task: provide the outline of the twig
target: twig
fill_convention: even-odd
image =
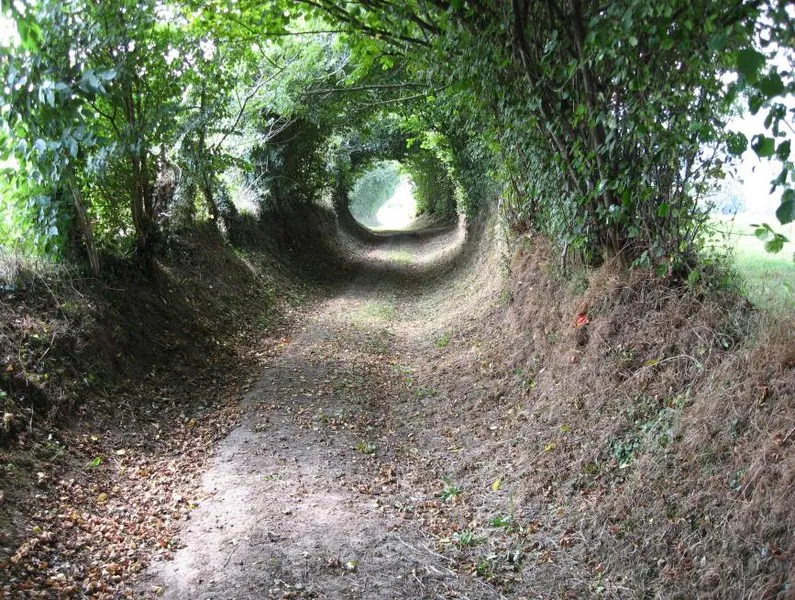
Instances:
[[[426,552],[432,555],[449,562],[454,565],[456,564],[454,560],[450,558],[437,553],[424,546],[421,546]],[[422,553],[420,550],[404,541],[400,536],[395,536],[402,544],[418,553]],[[456,574],[452,571],[450,571],[451,574]]]
[[[239,546],[239,541],[238,543],[234,545],[232,550],[229,554],[227,558],[222,567],[222,569],[226,567],[231,559],[233,555]]]
[[[38,360],[38,361],[42,361],[53,347],[55,338],[56,338],[56,333],[57,332],[53,331],[53,335],[49,346],[47,349]]]
[[[656,361],[654,363],[646,365],[635,371],[630,379],[634,378],[638,374],[646,369],[654,367],[666,362],[683,358],[691,359],[698,367],[703,368],[703,365],[698,360],[691,356],[685,354],[681,354],[676,356],[670,357]]]

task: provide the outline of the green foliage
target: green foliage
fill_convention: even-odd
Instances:
[[[384,10],[363,2],[342,6],[323,0],[319,4],[344,27],[367,36],[376,36],[384,50],[402,56],[418,81],[432,81],[437,89],[414,119],[431,124],[450,138],[451,163],[471,203],[474,190],[486,194],[495,180],[504,186],[502,211],[512,231],[537,229],[553,237],[568,251],[576,251],[589,263],[619,253],[639,265],[667,273],[682,272],[696,258],[698,233],[706,220],[698,202],[730,159],[719,151],[721,147],[738,154],[749,143],[740,134],[726,132],[724,124],[741,87],[727,82],[724,72],[735,69],[756,92],[755,106],[760,106],[791,91],[790,74],[778,72],[772,62],[774,43],[788,51],[793,45],[787,10],[783,1],[770,6],[674,0],[653,4],[639,0],[624,0],[601,6],[574,1],[541,3],[519,0],[507,6],[477,6],[461,3],[448,7],[419,0]],[[774,135],[757,135],[750,143],[760,156],[788,160],[790,145],[775,128],[788,116],[776,106],[767,121]],[[791,196],[785,196],[778,217],[785,223],[792,212]],[[415,177],[422,202],[433,201],[424,191],[422,175]],[[754,48],[758,41],[768,49],[763,56]],[[449,192],[447,183],[435,180],[434,186]]]
[[[474,546],[477,542],[477,538],[472,530],[462,530],[464,531],[455,532],[452,537],[454,543],[461,547],[467,547]]]
[[[450,217],[455,213],[456,205],[456,194],[455,183],[446,166],[438,156],[429,150],[412,154],[405,160],[405,169],[411,177],[413,192],[417,205],[417,215],[427,214],[444,217]]]
[[[503,5],[415,0],[404,3],[274,1],[250,3],[109,0],[104,2],[42,0],[36,3],[3,3],[4,13],[16,27],[0,57],[0,169],[3,173],[0,242],[41,252],[84,254],[97,270],[97,249],[149,256],[172,231],[206,217],[228,232],[238,219],[233,196],[240,188],[257,197],[261,215],[328,198],[370,212],[395,178],[360,177],[383,160],[399,161],[413,182],[419,212],[444,217],[475,213],[498,195],[503,217],[511,232],[541,231],[557,242],[565,252],[592,263],[614,256],[661,273],[685,276],[693,270],[706,217],[699,201],[736,157],[750,148],[760,159],[777,161],[782,168],[771,187],[782,194],[776,218],[785,225],[795,219],[795,173],[791,156],[792,113],[783,100],[795,90],[791,53],[795,47],[787,3],[723,3],[710,0],[622,0],[601,5],[574,0],[540,3],[518,0]],[[751,137],[725,129],[726,120],[739,104],[765,116],[764,129]],[[784,245],[779,233],[760,226],[771,251]],[[224,183],[232,170],[236,184],[231,190]]]
[[[727,96],[732,99],[742,96],[750,114],[765,113],[764,130],[754,135],[750,141],[751,148],[760,159],[774,160],[781,165],[781,172],[771,183],[771,193],[782,187],[781,202],[775,215],[782,226],[795,220],[795,167],[790,159],[792,140],[791,135],[795,113],[787,106],[786,99],[795,93],[795,72],[791,67],[795,58],[795,33],[792,27],[791,9],[784,1],[770,3],[762,9],[761,16],[755,23],[755,39],[731,55],[737,78],[728,88]],[[728,149],[730,154],[737,156],[743,153],[750,144],[747,138],[742,132],[732,132]],[[781,68],[782,63],[789,64],[790,68]]]
[[[378,226],[376,215],[381,206],[393,195],[400,182],[401,175],[399,162],[395,161],[381,161],[355,181],[349,196],[349,205],[351,212],[359,221],[368,226]]]
[[[453,483],[449,478],[445,477],[443,490],[440,492],[439,496],[442,500],[447,501],[452,501],[454,500],[463,493],[463,488],[460,486]]]
[[[499,515],[489,520],[489,526],[496,528],[505,528],[507,529],[513,527],[513,519],[511,515]]]
[[[374,443],[362,440],[357,443],[355,447],[356,451],[362,454],[368,455],[373,454],[377,451],[377,447]]]
[[[442,348],[446,347],[449,343],[451,339],[449,333],[443,333],[434,340],[434,345],[438,348]]]

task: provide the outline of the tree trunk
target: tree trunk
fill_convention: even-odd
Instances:
[[[81,193],[75,181],[73,173],[69,172],[68,177],[68,182],[72,195],[78,219],[79,224],[88,256],[90,265],[95,276],[99,276],[100,272],[100,267],[96,247],[90,222],[82,198]]]

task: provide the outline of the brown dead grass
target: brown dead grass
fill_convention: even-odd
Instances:
[[[791,316],[774,317],[756,312],[747,301],[728,291],[689,289],[652,276],[607,265],[585,278],[564,279],[558,275],[556,259],[543,239],[533,239],[517,250],[511,265],[511,305],[507,315],[496,307],[461,328],[448,348],[437,350],[438,359],[424,371],[423,381],[435,384],[440,405],[429,418],[455,450],[439,467],[472,492],[465,507],[449,509],[451,519],[480,532],[489,541],[468,552],[473,565],[515,598],[548,592],[584,597],[784,598],[791,594],[795,551],[795,505],[792,501],[795,433],[795,330]],[[517,521],[514,533],[505,536],[484,524],[497,515],[511,513]],[[521,567],[493,557],[517,548],[524,558]],[[500,478],[499,490],[488,488]]]

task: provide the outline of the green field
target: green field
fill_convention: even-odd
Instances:
[[[778,226],[774,219],[766,220],[775,230],[783,234],[790,240],[779,253],[766,253],[763,242],[754,236],[754,224],[760,220],[739,215],[733,219],[715,218],[713,223],[716,233],[711,237],[715,244],[730,249],[737,269],[743,280],[744,291],[753,302],[763,308],[795,310],[795,228]]]

